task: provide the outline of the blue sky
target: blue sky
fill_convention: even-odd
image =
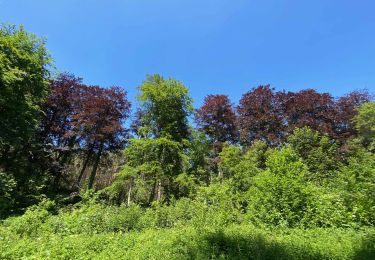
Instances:
[[[294,90],[313,88],[321,92],[329,92],[336,96],[342,95],[352,90],[365,88],[375,93],[375,1],[371,0],[290,0],[276,1],[264,0],[78,0],[0,0],[0,22],[24,25],[27,30],[45,38],[58,70],[71,72],[83,78],[85,83],[106,86],[117,85],[125,87],[134,102],[138,87],[147,74],[158,73],[166,77],[173,77],[180,80],[189,88],[197,106],[201,104],[207,94],[228,94],[236,104],[243,93],[260,84],[270,84],[277,89]]]

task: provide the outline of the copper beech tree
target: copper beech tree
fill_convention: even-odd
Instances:
[[[368,92],[364,91],[354,91],[345,96],[335,99],[328,93],[320,93],[312,89],[308,89],[297,92],[274,91],[269,85],[254,88],[243,95],[237,108],[238,117],[237,122],[241,143],[245,145],[249,145],[258,139],[265,141],[270,145],[278,145],[297,128],[307,126],[323,135],[327,135],[332,138],[344,141],[355,136],[356,132],[352,121],[357,112],[355,108],[370,100],[370,96]]]
[[[280,94],[282,107],[282,118],[285,125],[285,130],[287,134],[291,134],[295,128],[300,128],[308,125],[310,128],[323,134],[327,134],[331,136],[334,136],[335,103],[333,97],[328,93],[319,93],[312,89],[307,89],[296,92],[284,92]]]
[[[82,84],[81,79],[75,77],[69,74],[63,74],[58,78],[50,83],[52,89],[45,107],[47,117],[44,123],[44,128],[45,134],[53,147],[57,152],[57,160],[60,164],[64,165],[72,151],[79,151],[84,154],[84,158],[77,182],[79,188],[82,183],[84,174],[89,164],[92,163],[92,170],[88,180],[88,188],[92,188],[95,178],[98,166],[103,152],[108,151],[116,151],[122,149],[127,139],[127,130],[124,126],[124,121],[129,117],[130,109],[130,103],[127,99],[126,92],[119,87],[104,88],[97,86],[89,86]],[[59,170],[56,175],[55,182],[59,180],[60,174]]]
[[[234,107],[227,95],[208,95],[204,100],[204,104],[200,108],[196,110],[195,119],[199,129],[205,133],[213,144],[221,144],[225,142],[229,142],[233,143],[237,142],[238,134],[236,128],[236,116]]]
[[[357,108],[371,100],[371,96],[369,92],[364,90],[361,91],[357,90],[339,98],[335,103],[335,139],[343,140],[354,137],[357,133],[354,122],[353,121],[354,117],[358,114]]]
[[[44,119],[42,122],[42,134],[44,141],[48,147],[52,148],[50,170],[54,177],[53,186],[54,190],[58,188],[61,177],[67,173],[67,166],[75,150],[77,153],[79,146],[79,135],[73,132],[72,118],[77,109],[74,100],[77,95],[82,84],[81,79],[71,74],[63,73],[57,78],[50,81],[50,87],[51,91],[43,107],[45,115]]]
[[[241,99],[237,108],[238,114],[238,129],[239,129],[241,144],[249,145],[257,139],[262,140],[270,144],[275,144],[279,143],[283,136],[284,132],[284,123],[282,109],[282,105],[280,102],[280,93],[275,93],[273,89],[268,85],[264,86],[259,86],[244,94]]]

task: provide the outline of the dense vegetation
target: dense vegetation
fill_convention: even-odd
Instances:
[[[0,219],[0,259],[30,258],[35,259],[55,258],[106,259],[122,258],[131,259],[344,259],[375,259],[375,103],[367,91],[355,91],[338,98],[309,89],[296,92],[276,91],[268,85],[253,88],[243,95],[236,107],[226,95],[207,95],[201,108],[195,109],[187,87],[177,80],[150,74],[139,87],[138,107],[133,115],[125,90],[117,86],[106,88],[84,84],[82,79],[69,73],[54,75],[50,57],[42,40],[20,28],[7,26],[0,29]]]

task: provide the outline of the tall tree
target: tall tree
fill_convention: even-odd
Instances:
[[[334,135],[334,121],[335,113],[333,97],[328,93],[319,93],[312,89],[306,89],[308,90],[303,90],[296,93],[291,92],[283,93],[281,96],[282,98],[284,121],[287,125],[287,133],[292,133],[295,128],[300,128],[308,125],[310,128],[323,134]]]
[[[81,79],[70,74],[64,73],[50,83],[52,90],[44,107],[45,111],[46,117],[43,123],[43,135],[45,138],[45,142],[50,144],[53,148],[56,162],[60,168],[55,171],[55,186],[57,186],[63,169],[69,158],[83,154],[82,166],[80,170],[77,185],[80,186],[88,166],[92,163],[92,170],[88,182],[88,187],[92,188],[100,161],[104,152],[109,151],[113,152],[121,150],[126,142],[128,131],[124,126],[124,121],[128,118],[130,111],[130,103],[127,99],[125,91],[119,87],[103,88],[96,86],[88,86],[83,84]]]
[[[175,141],[179,142],[184,139],[187,139],[189,135],[188,118],[192,111],[192,100],[188,93],[188,90],[181,82],[174,79],[165,79],[159,75],[152,75],[147,77],[147,78],[139,88],[141,93],[139,94],[138,99],[141,103],[142,122],[143,128],[156,137],[168,137]]]
[[[51,63],[51,59],[45,47],[45,41],[27,32],[22,27],[10,26],[1,26],[0,31],[0,174],[4,174],[0,183],[0,197],[11,198],[0,207],[10,209],[3,211],[9,214],[14,209],[26,207],[41,191],[45,180],[46,154],[37,135],[38,127],[43,114],[41,107],[49,91],[48,82],[50,74],[48,69]]]
[[[170,196],[179,194],[175,184],[176,177],[182,173],[183,157],[183,145],[187,149],[186,141],[189,137],[188,117],[192,111],[192,100],[188,94],[188,89],[179,81],[172,79],[165,79],[159,75],[150,75],[139,88],[140,92],[138,99],[140,102],[140,108],[137,112],[136,119],[133,124],[132,128],[136,130],[138,134],[141,138],[139,140],[133,139],[130,146],[125,150],[126,155],[125,159],[127,162],[122,173],[119,177],[118,181],[127,181],[128,192],[128,198],[132,197],[131,192],[139,191],[142,186],[151,190],[148,201],[143,196],[142,203],[149,203],[154,200],[159,201],[164,193],[165,199],[169,201]],[[137,182],[144,185],[133,185]],[[113,187],[117,187],[115,183]]]
[[[188,167],[187,171],[190,176],[194,176],[197,180],[207,184],[209,184],[211,181],[210,167],[212,167],[212,146],[206,135],[200,131],[196,130],[197,129],[192,128],[188,148],[186,153],[188,160]]]
[[[364,90],[360,91],[354,91],[348,94],[337,99],[335,103],[335,138],[342,140],[346,140],[353,137],[357,134],[353,121],[353,119],[357,114],[357,108],[363,104],[372,100],[370,95],[367,91]]]
[[[208,95],[204,100],[204,104],[200,108],[196,110],[195,120],[200,130],[207,134],[209,138],[213,144],[220,143],[229,142],[234,143],[237,141],[238,135],[236,128],[236,115],[233,106],[227,95]]]
[[[48,66],[52,63],[48,54],[43,40],[36,37],[35,35],[27,33],[22,27],[18,28],[14,26],[4,26],[0,28],[0,139],[0,148],[1,158],[0,167],[6,167],[19,150],[34,138],[42,115],[41,106],[45,99],[48,93],[48,81],[49,75]]]
[[[320,185],[329,178],[335,177],[337,171],[341,164],[340,157],[337,144],[326,135],[320,137],[319,133],[306,126],[302,128],[296,128],[291,135],[287,138],[287,142],[297,153],[308,168],[309,172],[306,176],[309,180],[312,180]]]
[[[181,144],[164,137],[160,137],[152,139],[148,138],[136,139],[132,139],[129,146],[125,150],[125,156],[126,162],[124,168],[118,175],[115,182],[109,189],[110,193],[120,201],[126,199],[128,204],[132,201],[147,205],[154,201],[159,202],[163,200],[169,200],[173,194],[178,194],[178,188],[174,182],[175,178],[184,171],[185,165]]]
[[[278,97],[280,93],[275,93],[273,89],[268,85],[264,86],[259,86],[244,94],[237,109],[238,113],[238,126],[241,142],[246,145],[251,145],[252,142],[257,139],[263,140],[269,144],[274,145],[279,143],[283,136],[283,120],[281,112],[280,102]]]
[[[364,146],[375,152],[375,103],[373,100],[372,102],[368,102],[363,104],[357,109],[358,113],[354,118],[353,121],[357,130],[359,133],[359,137],[362,142]]]
[[[88,188],[92,188],[101,157],[104,151],[116,151],[122,148],[125,144],[128,131],[124,127],[124,121],[128,118],[130,110],[130,102],[127,100],[125,91],[118,87],[112,87],[107,89],[96,86],[81,86],[80,91],[80,95],[76,96],[75,104],[77,104],[77,109],[72,118],[73,132],[81,137],[81,142],[86,151],[86,156],[78,181],[80,183],[88,163],[93,157],[93,167],[88,182]]]
[[[58,189],[60,179],[64,173],[68,170],[67,167],[68,160],[72,157],[74,149],[78,148],[80,139],[79,133],[73,131],[72,117],[77,113],[77,105],[75,102],[76,97],[80,94],[80,89],[82,86],[82,79],[78,78],[71,74],[63,73],[55,79],[50,81],[50,85],[51,91],[48,96],[47,100],[43,106],[45,116],[42,122],[41,133],[45,144],[51,147],[53,152],[53,164],[50,169],[55,177],[53,188]]]

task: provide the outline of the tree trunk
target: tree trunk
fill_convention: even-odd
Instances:
[[[161,198],[161,180],[158,180],[157,193],[156,201],[159,202],[160,202]]]
[[[153,187],[150,194],[149,202],[150,206],[152,202],[155,198],[155,193],[157,185],[157,179],[155,179],[153,185]]]
[[[90,161],[93,151],[93,147],[91,146],[88,151],[87,155],[81,170],[80,173],[79,177],[77,181],[77,186],[80,187],[81,187],[82,179],[85,171],[87,167],[89,161]]]
[[[221,181],[222,181],[224,177],[223,174],[222,170],[218,169],[218,176]]]
[[[104,146],[104,144],[105,143],[101,142],[98,153],[97,153],[96,157],[91,174],[89,178],[88,187],[88,189],[92,189],[93,187],[93,185],[97,171],[97,170],[100,160]]]
[[[129,206],[131,202],[131,195],[133,183],[133,179],[131,177],[129,184],[128,194],[127,201],[127,206]]]
[[[58,190],[59,183],[62,176],[62,172],[65,168],[65,166],[72,152],[71,151],[72,147],[73,148],[75,141],[75,137],[74,137],[70,139],[68,143],[69,150],[64,152],[60,152],[57,159],[59,160],[61,157],[61,162],[60,164],[62,169],[61,170],[60,168],[55,177],[53,185],[55,191]]]

